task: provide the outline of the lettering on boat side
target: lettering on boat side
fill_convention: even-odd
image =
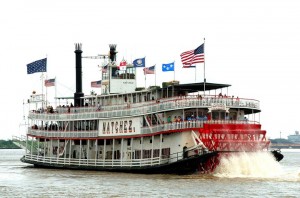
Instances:
[[[111,135],[130,134],[136,134],[138,133],[136,129],[138,129],[137,124],[138,123],[137,120],[133,119],[123,120],[125,119],[119,120],[101,121],[100,124],[100,128],[99,135]]]
[[[134,84],[134,82],[123,81],[123,84]]]
[[[227,108],[225,104],[219,103],[211,103],[211,107],[207,109],[209,109],[209,113],[210,112],[214,110],[223,110],[227,112],[229,112],[229,108]]]

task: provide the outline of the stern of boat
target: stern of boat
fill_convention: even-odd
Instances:
[[[266,137],[266,131],[261,129],[261,124],[253,124],[243,123],[239,124],[211,123],[205,123],[203,128],[199,129],[199,138],[205,146],[209,151],[218,151],[218,155],[214,156],[198,169],[202,172],[212,172],[216,167],[219,163],[221,158],[229,155],[233,152],[249,152],[264,151],[269,148],[270,142]]]

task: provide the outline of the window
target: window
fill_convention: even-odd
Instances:
[[[131,139],[127,139],[127,146],[130,146],[131,144]]]

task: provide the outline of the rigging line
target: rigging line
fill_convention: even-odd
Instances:
[[[62,86],[70,91],[75,92],[74,87],[73,89],[69,87],[68,87],[65,85],[61,83],[58,82],[56,83]]]

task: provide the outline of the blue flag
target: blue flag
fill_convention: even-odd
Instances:
[[[47,58],[43,58],[45,59],[38,60],[29,64],[27,64],[27,74],[32,74],[38,72],[46,72]]]
[[[174,62],[167,64],[162,64],[162,70],[163,72],[174,71]]]
[[[145,56],[144,58],[140,58],[133,61],[134,68],[135,67],[145,67]]]

